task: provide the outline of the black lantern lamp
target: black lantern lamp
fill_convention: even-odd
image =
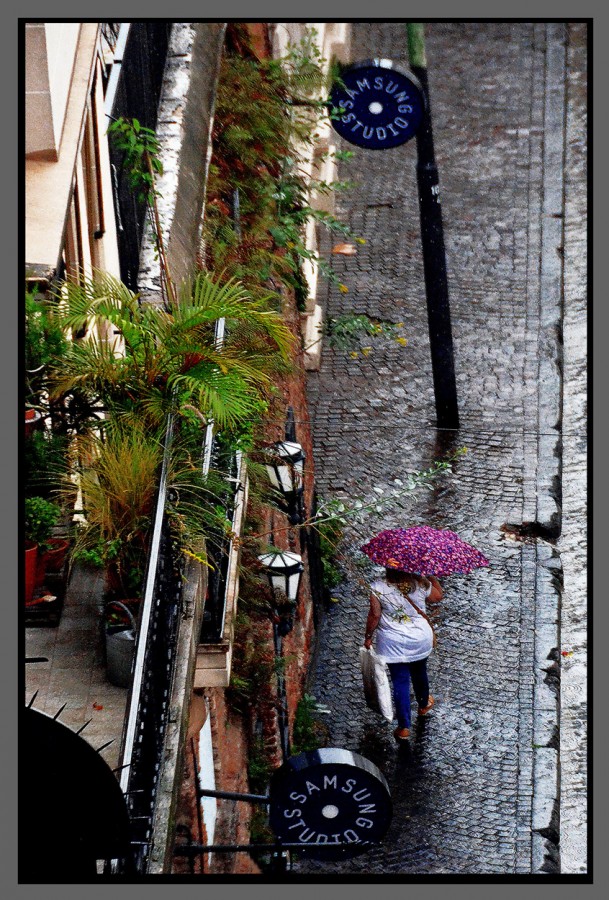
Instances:
[[[291,524],[300,524],[302,520],[302,496],[304,488],[304,463],[306,455],[300,443],[289,441],[282,441],[275,444],[273,448],[267,451],[268,460],[265,464],[272,486],[279,491],[284,499],[284,511],[288,514]]]
[[[272,591],[279,591],[286,595],[291,605],[296,603],[301,575],[304,569],[300,555],[289,551],[273,551],[262,555],[257,558],[265,569]]]

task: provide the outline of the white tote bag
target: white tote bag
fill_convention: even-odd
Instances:
[[[360,650],[360,659],[365,699],[367,706],[382,715],[390,722],[394,719],[391,687],[390,687],[388,671],[386,665],[373,649],[368,649],[362,646]]]

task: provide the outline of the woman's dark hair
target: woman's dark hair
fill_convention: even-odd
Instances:
[[[427,590],[430,585],[429,580],[423,575],[406,572],[387,567],[386,572],[387,582],[396,584],[402,593],[409,593],[419,585],[423,587]]]

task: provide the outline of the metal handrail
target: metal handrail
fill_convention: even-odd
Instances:
[[[227,593],[229,581],[231,553],[233,552],[234,540],[222,538],[222,545],[215,554],[213,548],[208,548],[208,554],[215,563],[215,568],[209,573],[208,586],[212,600],[213,587],[217,585],[222,594],[217,597],[217,604],[210,603],[208,611],[212,613],[212,626],[202,624],[201,643],[213,643],[221,640],[224,632],[227,610]],[[232,496],[227,497],[225,503],[227,515],[230,516],[231,526],[234,525],[239,490],[241,485],[237,478],[241,469],[242,452],[236,451],[230,462],[231,468],[235,473],[235,480],[231,477],[227,478],[227,483],[234,480],[235,486]]]
[[[164,452],[161,470],[150,552],[145,583],[140,625],[135,654],[133,683],[131,689],[121,763],[123,767],[120,780],[121,790],[127,792],[141,698],[144,672],[144,663],[151,618],[153,599],[157,575],[162,528],[165,510],[167,487],[167,477],[174,426],[173,416],[169,415],[167,425]]]

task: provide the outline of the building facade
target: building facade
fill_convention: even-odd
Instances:
[[[79,281],[101,271],[117,277],[149,303],[160,303],[160,275],[154,235],[144,207],[130,192],[120,153],[108,143],[107,123],[120,117],[137,120],[158,134],[163,172],[158,181],[159,213],[172,275],[178,284],[201,267],[207,177],[211,158],[215,95],[227,24],[150,21],[129,23],[25,22],[25,134],[26,282],[43,293],[65,280]],[[105,864],[105,872],[151,874],[260,871],[248,854],[175,854],[176,849],[195,844],[248,843],[251,815],[228,801],[201,795],[201,789],[248,792],[252,747],[260,739],[273,766],[280,765],[288,752],[298,702],[304,690],[320,600],[318,548],[279,509],[266,509],[262,524],[279,548],[301,555],[304,570],[289,629],[280,635],[272,618],[257,631],[271,659],[282,659],[281,675],[256,709],[245,714],[231,703],[230,687],[242,565],[239,536],[247,514],[247,471],[242,458],[234,460],[234,490],[230,512],[235,538],[227,548],[222,583],[214,588],[221,613],[215,634],[202,630],[212,602],[209,575],[199,563],[189,559],[169,584],[162,577],[164,515],[162,478],[152,530],[160,536],[149,565],[131,682],[117,706],[112,725],[120,742],[117,772],[133,824],[133,859]],[[305,370],[319,364],[321,311],[316,295],[318,271],[313,260],[305,272],[308,288],[305,311],[299,311],[289,292],[283,297],[286,322],[299,340],[295,343],[293,374],[278,385],[277,411],[286,419],[269,427],[268,442],[298,441],[306,456],[303,499],[304,518],[314,512],[314,468],[305,389]],[[256,23],[248,27],[256,54],[280,56],[307,28],[312,30],[325,59],[345,59],[349,26],[337,24]],[[310,174],[333,181],[329,125],[306,160]],[[159,674],[158,636],[162,631],[168,666]],[[307,248],[317,250],[316,227],[309,225],[306,234]],[[162,697],[151,720],[149,697]],[[212,428],[203,452],[215,453]],[[152,750],[141,752],[149,740]]]

